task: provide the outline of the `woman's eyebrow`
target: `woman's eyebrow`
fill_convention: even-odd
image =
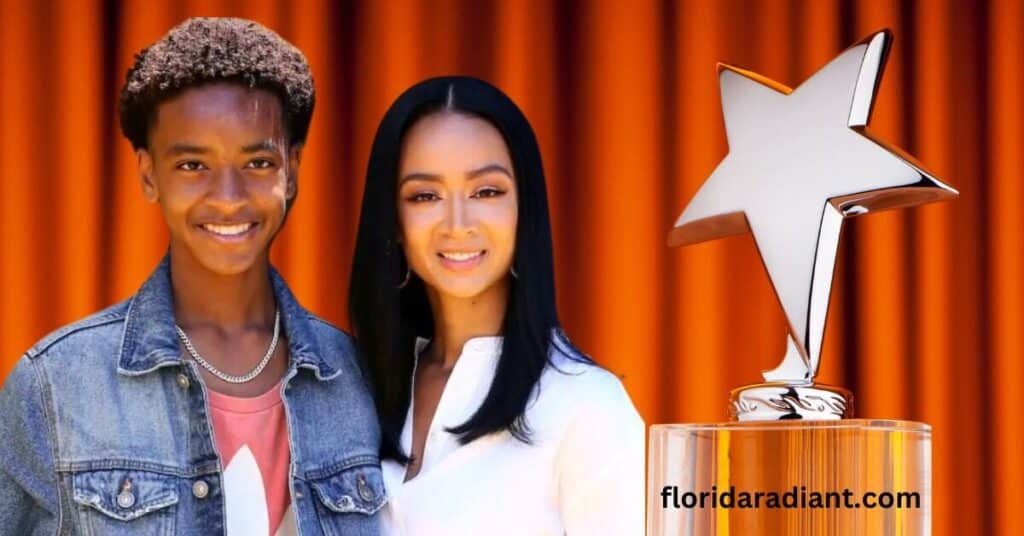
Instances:
[[[422,172],[411,172],[402,177],[398,185],[400,185],[408,181],[417,180],[436,182],[439,182],[441,179],[440,175]]]
[[[504,165],[493,163],[466,172],[465,177],[468,179],[473,179],[489,173],[501,173],[513,179],[512,173]],[[441,181],[441,176],[437,174],[422,172],[412,172],[403,176],[399,183],[400,185],[408,181],[417,180],[435,182]]]
[[[501,164],[493,163],[470,171],[465,175],[469,180],[489,173],[495,172],[504,174],[510,178],[513,178],[511,171]]]

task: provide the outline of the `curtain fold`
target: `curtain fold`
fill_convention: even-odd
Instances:
[[[782,358],[786,322],[749,234],[675,250],[665,247],[665,233],[726,152],[715,63],[734,63],[795,87],[849,45],[884,27],[896,36],[868,130],[918,157],[930,171],[962,192],[958,201],[848,220],[840,247],[820,380],[854,390],[857,416],[919,420],[933,425],[933,527],[936,535],[1013,534],[1015,507],[1024,503],[1021,416],[1024,291],[1024,217],[1017,206],[1024,197],[1024,7],[1020,1],[769,0],[501,1],[231,1],[2,0],[0,12],[0,379],[31,344],[53,329],[130,296],[165,252],[167,236],[159,211],[142,200],[132,151],[117,129],[116,96],[134,54],[188,16],[238,16],[257,19],[297,45],[311,61],[319,98],[302,164],[298,200],[271,256],[307,308],[347,327],[346,294],[365,169],[377,121],[402,90],[425,77],[456,73],[482,77],[502,88],[523,108],[538,134],[547,173],[555,240],[559,308],[569,335],[587,352],[622,378],[647,423],[725,421],[728,390],[755,381]]]

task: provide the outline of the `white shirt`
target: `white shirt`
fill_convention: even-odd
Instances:
[[[468,340],[446,384],[429,429],[418,475],[404,483],[405,467],[391,460],[383,463],[384,482],[389,498],[383,517],[383,534],[416,536],[503,535],[642,535],[644,531],[645,426],[618,377],[593,365],[572,360],[554,348],[565,348],[556,337],[551,354],[552,365],[546,367],[525,414],[533,444],[524,444],[506,432],[491,434],[461,446],[456,436],[444,430],[464,423],[481,405],[493,380],[503,338],[483,337]],[[413,407],[409,407],[400,442],[404,452],[411,452]],[[416,348],[417,356],[428,341],[419,339]]]

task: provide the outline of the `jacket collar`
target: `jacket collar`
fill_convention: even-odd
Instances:
[[[168,253],[131,300],[124,326],[118,357],[118,373],[131,376],[146,374],[164,366],[180,365],[184,364],[175,327],[169,258]],[[330,352],[326,357],[320,348],[312,324],[311,315],[300,306],[278,272],[271,267],[270,274],[273,291],[280,311],[284,330],[288,341],[291,366],[312,369],[319,380],[335,378],[340,372],[340,352]]]

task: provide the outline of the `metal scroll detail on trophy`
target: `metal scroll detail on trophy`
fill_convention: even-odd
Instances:
[[[924,170],[910,155],[875,139],[865,130],[891,40],[889,31],[881,31],[843,52],[794,90],[754,73],[723,64],[718,67],[729,152],[683,211],[667,238],[670,246],[686,245],[750,231],[789,323],[787,349],[780,366],[763,373],[765,383],[738,388],[732,392],[731,412],[737,420],[836,419],[852,417],[852,394],[844,388],[815,384],[841,228],[844,219],[882,210],[907,207],[956,197],[959,193]]]

